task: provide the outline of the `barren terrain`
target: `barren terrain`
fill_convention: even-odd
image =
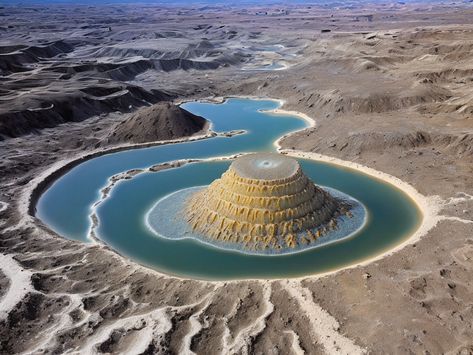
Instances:
[[[1,6],[0,34],[0,353],[193,353],[203,354],[228,353],[249,354],[379,353],[473,354],[473,9],[469,3],[391,3],[375,4],[355,2],[344,5],[240,6],[169,6],[147,5],[71,6]],[[418,241],[375,262],[323,276],[294,280],[215,282],[180,279],[155,272],[122,257],[102,244],[83,244],[57,236],[28,212],[27,199],[39,176],[55,165],[95,150],[111,148],[126,142],[108,139],[115,128],[129,126],[135,142],[149,141],[148,130],[138,131],[132,123],[150,104],[229,95],[250,95],[285,99],[285,109],[300,111],[316,120],[316,126],[282,139],[282,147],[318,153],[365,165],[403,180],[436,203],[443,218]],[[183,127],[173,108],[164,110],[166,133],[155,140],[199,133],[202,126]]]

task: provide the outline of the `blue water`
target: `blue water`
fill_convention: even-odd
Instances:
[[[403,193],[393,186],[348,168],[309,160],[299,160],[305,173],[317,183],[342,191],[362,202],[368,210],[369,219],[364,229],[350,239],[296,254],[280,256],[264,256],[248,255],[214,248],[192,240],[168,240],[157,237],[144,224],[144,216],[158,199],[179,189],[208,184],[219,176],[228,168],[230,161],[195,163],[155,173],[145,173],[120,183],[113,190],[113,194],[97,208],[100,224],[97,230],[99,238],[119,252],[141,263],[161,271],[182,276],[211,279],[262,278],[289,277],[324,272],[351,264],[388,250],[402,241],[418,226],[421,216],[415,204]],[[274,151],[273,141],[286,133],[306,127],[308,123],[292,115],[272,115],[260,111],[278,108],[278,102],[268,100],[231,99],[222,104],[194,102],[181,105],[185,109],[211,120],[215,131],[246,130],[246,134],[229,137],[217,137],[209,139],[119,152],[97,157],[75,167],[56,181],[41,197],[37,205],[37,216],[54,230],[65,237],[86,242],[92,204],[98,199],[100,190],[112,175],[135,168],[145,168],[155,164],[178,159],[201,158],[230,155],[241,152]]]

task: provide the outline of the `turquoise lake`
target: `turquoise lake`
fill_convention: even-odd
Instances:
[[[209,184],[227,169],[231,161],[217,161],[193,163],[155,173],[147,172],[120,183],[113,189],[111,195],[99,205],[96,211],[100,221],[95,233],[101,240],[121,254],[164,273],[186,277],[221,280],[252,278],[274,278],[295,277],[326,272],[356,263],[389,250],[409,237],[419,225],[422,215],[412,200],[404,193],[392,185],[349,168],[305,159],[298,159],[304,171],[315,183],[338,189],[363,203],[368,212],[368,220],[364,228],[351,238],[294,254],[272,256],[250,255],[214,248],[191,239],[173,240],[160,238],[146,228],[144,217],[157,200],[179,189]],[[100,198],[100,191],[114,174],[137,168],[146,168],[156,164],[179,159],[206,158],[261,151],[275,151],[274,143],[280,136],[307,126],[307,122],[293,115],[274,115],[262,111],[278,108],[280,103],[270,100],[256,100],[231,98],[221,104],[200,102],[184,103],[182,108],[211,120],[215,131],[246,130],[246,133],[230,137],[216,137],[192,142],[178,143],[111,153],[91,159],[73,168],[54,182],[41,196],[36,207],[36,216],[52,229],[64,237],[90,243],[87,236],[90,225],[89,217],[93,204]]]

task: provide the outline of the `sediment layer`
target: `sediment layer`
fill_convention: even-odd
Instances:
[[[305,176],[296,160],[276,154],[253,154],[236,160],[220,179],[215,180],[208,188],[198,192],[189,199],[186,212],[188,221],[194,231],[216,240],[240,243],[251,249],[257,249],[295,247],[301,243],[310,243],[325,233],[328,228],[336,228],[336,218],[340,212],[350,213],[339,202]],[[277,176],[277,179],[267,178]]]

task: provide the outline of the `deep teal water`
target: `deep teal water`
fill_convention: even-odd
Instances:
[[[291,277],[324,272],[360,261],[386,251],[404,240],[419,224],[421,216],[415,204],[404,193],[393,186],[351,169],[329,164],[301,159],[300,163],[307,175],[317,183],[335,188],[352,196],[362,202],[368,210],[369,219],[364,229],[352,238],[296,254],[276,256],[263,256],[249,255],[217,249],[189,239],[176,241],[159,238],[147,229],[143,219],[146,213],[158,199],[178,189],[207,184],[221,175],[229,167],[230,161],[195,163],[157,173],[145,173],[117,185],[110,197],[97,208],[100,224],[97,231],[100,238],[117,251],[141,263],[161,271],[176,275],[210,279],[265,278]],[[273,141],[284,134],[305,127],[307,123],[296,117],[288,115],[271,115],[260,111],[279,107],[277,102],[267,100],[231,99],[222,104],[194,102],[182,105],[185,109],[211,120],[215,131],[246,129],[248,133],[231,137],[218,137],[199,141],[182,143],[118,152],[95,158],[77,166],[61,177],[42,195],[37,205],[37,216],[59,234],[72,239],[87,241],[91,205],[99,198],[99,189],[106,184],[109,177],[117,173],[135,168],[144,168],[158,163],[179,159],[210,157],[228,155],[240,152],[274,151]]]

